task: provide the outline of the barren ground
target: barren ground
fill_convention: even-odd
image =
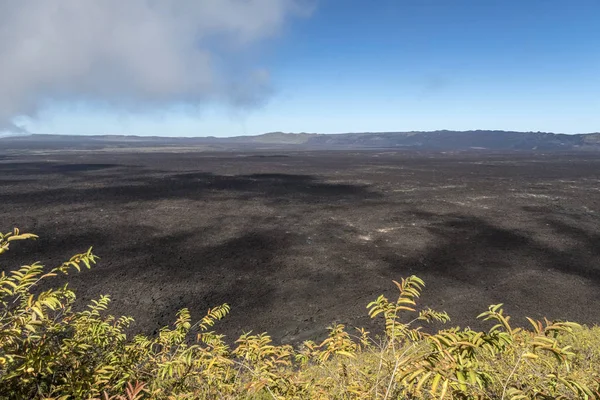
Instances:
[[[493,303],[503,302],[509,314],[522,324],[524,316],[568,319],[590,324],[600,323],[600,154],[427,154],[366,151],[358,152],[223,153],[89,153],[11,156],[0,156],[0,230],[7,231],[16,226],[41,236],[36,242],[16,244],[0,261],[5,270],[37,260],[51,266],[92,245],[102,260],[96,269],[71,276],[73,287],[84,302],[103,294],[112,294],[112,313],[135,316],[135,330],[151,333],[174,320],[177,309],[188,306],[198,318],[207,308],[227,301],[232,307],[232,315],[219,326],[231,338],[247,330],[268,331],[281,343],[320,337],[332,321],[371,327],[364,306],[381,293],[396,296],[392,281],[415,273],[428,283],[421,304],[450,312],[454,324],[475,326],[474,317]]]

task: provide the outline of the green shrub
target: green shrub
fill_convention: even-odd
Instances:
[[[213,308],[199,321],[193,324],[187,309],[180,310],[173,326],[164,328],[154,337],[140,336],[128,337],[125,332],[132,320],[128,317],[115,318],[106,313],[110,300],[106,295],[88,305],[86,311],[74,312],[75,293],[66,286],[41,292],[37,287],[40,281],[95,265],[97,258],[90,250],[47,272],[38,262],[0,276],[0,398],[13,399],[246,399],[515,399],[600,398],[600,327],[588,328],[571,322],[531,321],[531,330],[512,327],[500,304],[491,306],[478,317],[493,325],[487,332],[456,328],[443,329],[434,334],[423,332],[420,324],[436,321],[445,323],[451,320],[446,313],[427,309],[417,311],[416,302],[425,283],[414,275],[395,283],[399,292],[399,298],[393,302],[382,295],[368,305],[369,316],[382,319],[385,334],[375,337],[362,328],[350,332],[341,323],[330,327],[328,338],[320,343],[307,341],[298,350],[289,345],[275,346],[267,334],[243,334],[230,349],[222,335],[212,331],[213,325],[230,311],[227,304]],[[33,234],[22,234],[17,229],[0,237],[0,255],[15,241],[36,238]]]

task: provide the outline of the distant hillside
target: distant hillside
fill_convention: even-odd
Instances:
[[[499,150],[558,150],[573,149],[592,144],[583,140],[586,135],[570,135],[547,133],[492,131],[436,131],[432,132],[401,132],[379,133],[354,133],[338,135],[322,135],[310,139],[307,144],[353,148],[397,148],[431,150],[463,150],[476,149]]]
[[[327,134],[274,132],[253,136],[242,136],[227,138],[205,137],[189,138],[152,137],[113,135],[89,136],[52,135],[31,135],[0,138],[0,151],[23,150],[39,151],[46,150],[127,150],[139,149],[148,151],[164,149],[179,150],[220,150],[317,149],[329,150],[342,149],[393,149],[443,151],[462,151],[477,150],[500,151],[553,151],[600,150],[600,133],[570,135],[538,132],[488,131],[483,130],[471,131],[444,131],[427,132],[388,132],[366,133]]]
[[[316,134],[272,132],[254,136],[242,136],[231,138],[229,139],[239,142],[264,143],[267,144],[289,144],[302,145],[307,143],[320,135]]]

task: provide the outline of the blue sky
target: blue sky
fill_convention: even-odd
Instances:
[[[310,15],[288,19],[278,34],[253,47],[252,53],[235,58],[269,72],[272,88],[269,98],[254,107],[233,107],[211,102],[196,106],[173,105],[133,113],[88,102],[48,101],[36,118],[17,119],[33,132],[79,134],[124,134],[182,136],[231,136],[276,131],[329,133],[379,131],[499,129],[574,133],[600,131],[600,0],[320,0]]]

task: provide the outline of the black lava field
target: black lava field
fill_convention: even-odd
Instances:
[[[175,311],[186,306],[199,318],[209,307],[228,302],[232,307],[231,315],[215,328],[233,338],[246,331],[270,332],[276,341],[286,343],[321,338],[332,321],[377,330],[367,315],[366,305],[380,294],[396,297],[393,281],[414,274],[427,282],[420,304],[449,312],[453,325],[480,327],[474,318],[491,304],[504,303],[506,311],[521,325],[525,316],[571,320],[592,325],[600,323],[600,153],[514,154],[385,152],[370,151],[256,152],[140,152],[136,153],[82,152],[0,156],[0,229],[6,233],[14,227],[40,235],[37,241],[15,243],[0,261],[6,271],[37,260],[51,267],[92,246],[101,259],[97,268],[68,276],[80,302],[87,302],[103,294],[111,294],[113,315],[131,315],[137,320],[132,330],[151,334],[175,320]]]

